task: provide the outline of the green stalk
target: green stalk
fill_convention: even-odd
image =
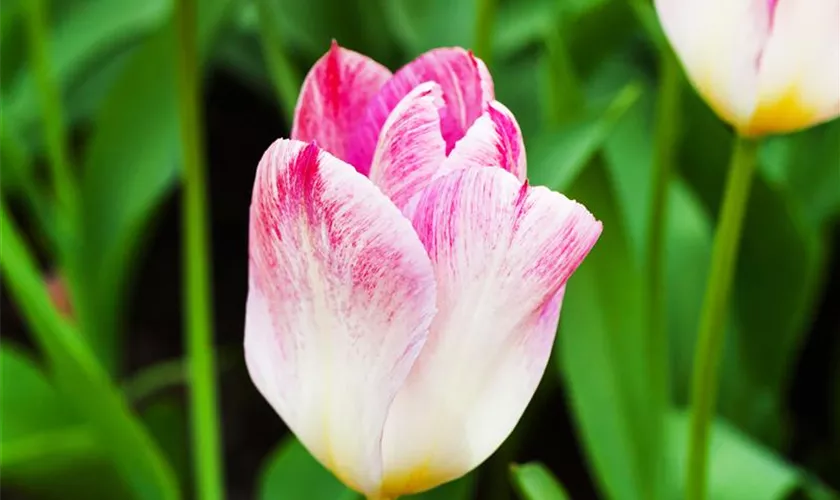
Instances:
[[[493,26],[495,22],[496,7],[497,0],[477,0],[477,12],[475,32],[475,42],[474,46],[475,54],[487,64],[491,65],[491,58]]]
[[[648,283],[650,292],[649,311],[649,351],[651,362],[651,386],[664,415],[669,400],[668,335],[666,321],[664,237],[667,223],[667,195],[678,138],[680,103],[680,71],[677,61],[667,46],[661,50],[659,87],[658,94],[652,182],[652,203],[648,231],[647,261]]]
[[[223,496],[223,479],[220,446],[215,364],[212,341],[209,266],[208,224],[204,165],[199,98],[200,82],[196,27],[196,0],[179,0],[177,6],[178,40],[178,83],[180,122],[184,171],[184,190],[182,206],[183,259],[186,313],[184,318],[190,383],[190,394],[192,442],[196,498],[204,500],[221,500]]]
[[[290,125],[292,123],[298,94],[301,84],[301,79],[283,49],[284,43],[279,31],[279,26],[273,14],[270,0],[258,0],[256,4],[258,11],[260,35],[262,48],[270,73],[271,80],[280,104],[283,109],[285,117]]]
[[[686,499],[691,500],[706,500],[706,477],[709,428],[713,417],[718,383],[717,372],[721,357],[724,338],[724,325],[740,239],[741,229],[756,161],[757,141],[739,137],[734,146],[723,203],[721,210],[712,253],[710,273],[702,310],[694,362],[691,401],[691,412],[686,489]]]
[[[75,213],[75,190],[71,173],[69,157],[66,147],[67,143],[67,133],[63,116],[60,91],[50,60],[46,41],[49,40],[44,0],[28,0],[26,12],[26,28],[28,39],[30,64],[36,80],[41,101],[45,137],[52,179],[58,201],[63,213],[72,221]]]

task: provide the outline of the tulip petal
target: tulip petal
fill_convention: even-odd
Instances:
[[[526,177],[526,161],[525,148],[520,128],[513,115],[505,106],[495,100],[489,103],[487,111],[473,124],[462,139],[458,141],[441,169],[446,173],[461,168],[495,166],[512,173],[520,180],[524,181]]]
[[[356,147],[350,157],[350,162],[365,174],[369,171],[376,143],[383,126],[391,112],[404,97],[419,84],[430,81],[437,83],[442,89],[445,106],[440,109],[441,127],[448,153],[477,118],[483,113],[486,103],[493,99],[493,85],[485,65],[463,48],[442,48],[428,51],[396,72],[369,104],[364,119],[360,124],[355,143]]]
[[[305,79],[296,106],[291,138],[307,142],[315,141],[319,146],[342,160],[348,160],[348,150],[355,147],[352,141],[352,134],[366,107],[373,97],[391,76],[391,72],[380,64],[361,54],[341,47],[334,41],[329,51],[316,62]]]
[[[401,209],[405,208],[409,201],[426,187],[441,167],[446,158],[444,141],[441,134],[439,110],[443,105],[440,86],[432,82],[427,82],[418,86],[402,99],[388,118],[381,132],[369,176],[372,181]]]
[[[667,35],[693,84],[720,117],[739,128],[747,124],[757,105],[758,73],[762,51],[770,32],[771,14],[769,2],[765,0],[655,0],[656,9],[663,27]]]
[[[840,114],[840,0],[779,0],[774,13],[771,34],[762,56],[759,77],[759,104],[751,122],[744,132],[753,135],[775,132],[787,132],[807,127],[832,118]]]
[[[381,478],[381,437],[388,408],[423,345],[435,308],[435,284],[430,260],[411,225],[398,209],[367,179],[350,166],[313,146],[297,141],[279,140],[268,149],[258,168],[251,208],[250,249],[250,285],[246,314],[245,351],[248,370],[257,388],[311,453],[344,482],[358,491],[371,494],[378,490]]]
[[[583,206],[543,187],[530,187],[499,168],[460,169],[434,181],[423,193],[415,211],[413,223],[433,262],[437,283],[437,312],[427,341],[410,374],[391,407],[383,440],[385,496],[419,491],[463,475],[486,459],[511,432],[534,392],[547,363],[556,328],[563,286],[598,238],[602,226]]]

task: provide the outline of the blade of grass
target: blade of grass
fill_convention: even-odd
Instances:
[[[223,496],[223,478],[220,446],[214,351],[212,343],[212,331],[209,260],[208,217],[201,130],[199,58],[196,28],[196,0],[180,0],[177,5],[178,47],[177,73],[181,136],[184,170],[184,191],[182,205],[183,260],[186,313],[184,320],[190,376],[190,391],[192,444],[196,497],[204,500],[221,500]]]
[[[100,436],[121,475],[136,493],[138,498],[145,500],[177,500],[180,496],[173,472],[144,428],[132,414],[124,399],[108,378],[107,374],[75,327],[63,319],[52,305],[40,273],[31,254],[9,216],[4,204],[0,200],[0,242],[2,246],[0,264],[10,294],[30,328],[37,343],[48,359],[57,384],[79,415],[85,418]]]

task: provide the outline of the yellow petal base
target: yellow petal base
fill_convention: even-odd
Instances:
[[[790,86],[788,90],[772,100],[761,102],[747,125],[739,130],[742,135],[752,137],[769,134],[790,132],[806,128],[819,121],[818,111],[803,103],[801,91],[795,86]]]

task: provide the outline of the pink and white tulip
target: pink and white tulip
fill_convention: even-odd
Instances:
[[[583,206],[545,188],[528,186],[523,138],[511,112],[494,100],[492,79],[483,63],[465,50],[450,47],[426,53],[393,75],[377,62],[334,44],[309,72],[299,98],[291,140],[279,139],[267,150],[258,167],[251,206],[249,291],[245,331],[245,354],[252,381],[308,450],[348,486],[375,499],[422,491],[465,474],[491,455],[514,428],[535,390],[549,359],[566,282],[600,236],[601,225]]]
[[[750,136],[795,131],[833,118],[840,114],[840,0],[655,0],[657,11],[664,29],[693,84],[716,112],[742,134]]]

